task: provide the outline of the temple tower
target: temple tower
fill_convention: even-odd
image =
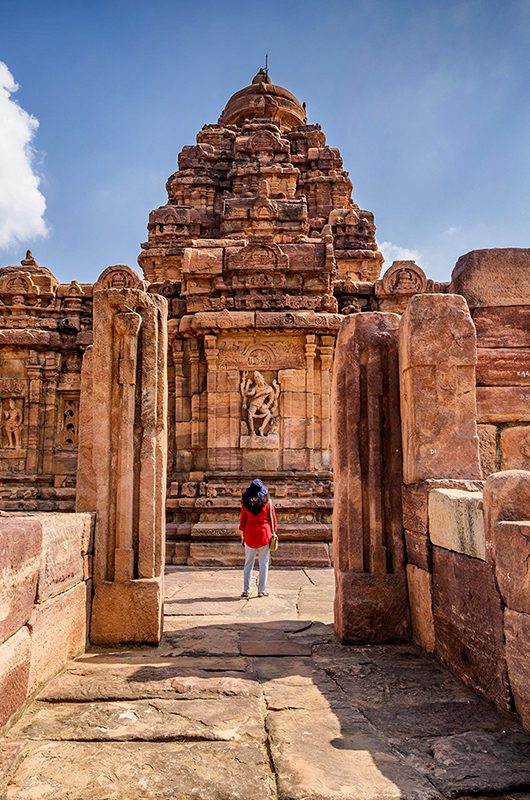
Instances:
[[[328,564],[331,535],[330,407],[331,369],[336,333],[353,287],[377,280],[383,259],[377,247],[372,213],[360,209],[351,198],[352,186],[338,150],[328,146],[320,126],[307,123],[305,105],[286,89],[271,83],[267,73],[260,69],[253,82],[230,97],[217,123],[203,126],[195,145],[183,147],[178,159],[179,170],[167,180],[168,202],[150,213],[147,240],[138,259],[151,290],[169,299],[170,440],[169,444],[168,555],[173,562],[197,564],[238,563],[242,556],[237,536],[240,493],[249,480],[259,476],[270,486],[284,535],[281,558],[284,563]]]

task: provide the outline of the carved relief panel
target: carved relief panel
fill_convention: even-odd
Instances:
[[[2,447],[12,450],[20,450],[23,446],[22,440],[23,436],[24,414],[23,399],[10,397],[2,400]]]
[[[266,376],[258,370],[250,371],[244,370],[241,375],[240,388],[242,403],[241,434],[241,447],[279,447],[279,399],[281,388],[275,372],[275,377]]]

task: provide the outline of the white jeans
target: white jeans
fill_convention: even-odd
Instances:
[[[245,544],[244,584],[244,592],[250,592],[250,588],[251,580],[256,554],[258,554],[259,562],[259,569],[258,592],[266,592],[270,555],[269,545],[267,544],[259,548],[252,548]]]

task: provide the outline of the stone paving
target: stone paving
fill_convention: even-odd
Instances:
[[[489,795],[530,800],[530,741],[513,718],[499,714],[413,645],[342,647],[334,638],[332,626],[333,576],[331,570],[272,570],[269,598],[240,599],[241,571],[171,568],[167,570],[165,635],[159,648],[93,650],[70,664],[40,694],[0,742],[0,797],[4,800],[270,800],[390,800],[394,798],[421,800]]]

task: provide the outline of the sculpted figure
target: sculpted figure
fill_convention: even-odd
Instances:
[[[265,436],[269,433],[273,422],[278,412],[278,399],[280,392],[280,386],[277,380],[273,380],[271,385],[267,384],[262,374],[256,370],[250,376],[248,371],[243,372],[240,388],[243,404],[243,410],[247,412],[247,421],[250,434]],[[256,424],[260,425],[256,431]]]
[[[8,442],[7,447],[15,449],[19,449],[21,444],[20,439],[21,429],[23,421],[23,415],[21,410],[16,405],[14,399],[10,398],[8,402],[8,408],[4,410],[3,414],[4,418],[4,426],[6,433]]]

